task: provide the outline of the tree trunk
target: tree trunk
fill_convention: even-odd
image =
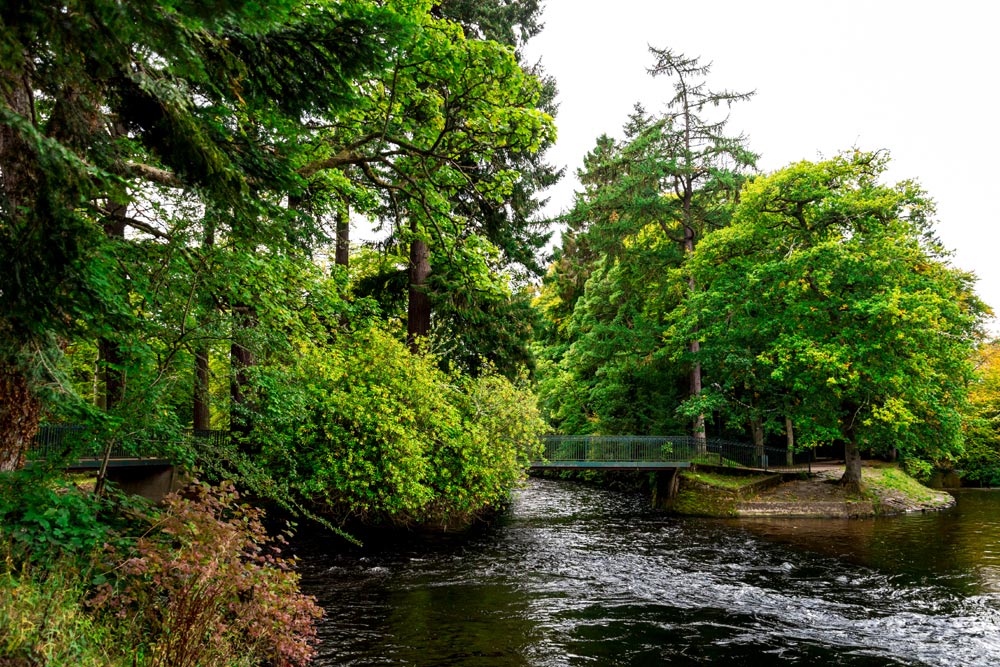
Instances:
[[[11,360],[0,358],[0,472],[16,471],[24,466],[26,450],[30,447],[37,432],[41,414],[41,404],[32,392],[27,379],[21,368]]]
[[[125,386],[124,374],[121,369],[122,359],[119,347],[115,342],[102,338],[99,342],[100,363],[104,382],[104,397],[101,403],[106,412],[114,409],[122,400],[124,396]]]
[[[790,417],[786,416],[785,418],[786,440],[786,465],[790,466],[794,465],[794,451],[795,441],[793,425]]]
[[[421,347],[420,340],[427,337],[430,331],[431,305],[429,296],[426,291],[426,283],[431,271],[429,256],[429,250],[426,242],[420,239],[415,238],[411,241],[410,252],[410,283],[408,299],[407,339],[411,352],[419,354]]]
[[[195,378],[193,396],[193,429],[198,430],[207,430],[211,428],[210,394],[209,377],[209,353],[207,345],[200,345],[195,352]]]
[[[10,124],[0,124],[0,188],[5,200],[4,205],[7,215],[17,216],[19,209],[32,207],[32,196],[36,191],[35,185],[38,179],[37,168],[37,156],[16,128]],[[0,87],[6,107],[12,112],[34,121],[32,94],[26,77],[22,78],[24,65],[23,54],[18,54],[22,56],[20,67],[0,68]]]
[[[764,460],[765,456],[764,443],[764,429],[762,420],[758,418],[751,418],[750,423],[752,440],[754,447],[754,465],[758,467],[766,467]]]
[[[335,263],[346,268],[349,266],[350,246],[350,210],[347,201],[345,200],[342,207],[338,212],[338,216],[336,228],[336,242]]]
[[[698,454],[704,454],[707,450],[706,427],[704,413],[699,413],[694,420],[692,429]],[[702,371],[700,362],[695,360],[691,368],[689,378],[689,393],[692,398],[698,397],[702,392]],[[695,239],[694,230],[688,226],[685,226],[685,236],[684,243],[685,255],[689,256],[694,250]],[[689,342],[689,351],[696,360],[700,349],[700,342],[697,338],[697,328],[694,337]],[[696,286],[692,278],[688,282],[690,294],[694,294]]]
[[[105,387],[105,394],[104,407],[106,411],[112,410],[123,400],[126,388],[125,383],[125,375],[123,371],[123,357],[119,344],[111,339],[101,338],[98,343],[100,356],[102,362]],[[108,208],[109,216],[102,222],[106,237],[114,243],[124,240],[125,235],[127,206],[119,203],[109,203]],[[121,135],[125,133],[124,128],[116,128],[116,133]]]
[[[207,342],[200,341],[195,350],[195,373],[192,400],[192,425],[195,430],[207,430],[211,428],[210,377],[210,365],[209,346]],[[205,225],[203,245],[203,249],[208,250],[214,246],[215,240],[215,230],[214,217],[207,214],[204,218]],[[214,304],[209,299],[205,299],[205,307],[210,310],[214,308]]]
[[[851,494],[860,494],[862,487],[862,461],[853,426],[845,428],[845,471],[839,483]]]
[[[860,493],[862,478],[861,474],[862,466],[862,460],[860,455],[860,451],[856,443],[852,441],[848,441],[845,445],[845,471],[839,483],[846,488],[849,493]]]
[[[23,468],[26,452],[37,432],[41,411],[40,403],[31,390],[26,374],[11,355],[26,343],[21,334],[12,331],[12,324],[4,314],[0,314],[0,368],[0,471],[11,471]],[[34,208],[33,196],[37,193],[37,156],[13,124],[0,123],[0,215],[7,234],[11,234],[24,211]],[[8,66],[0,68],[0,93],[5,107],[10,111],[34,122],[33,103],[31,88],[25,75],[26,59],[23,54],[8,54]],[[7,271],[11,268],[5,266],[0,270]],[[15,238],[7,238],[11,242],[16,242]],[[34,295],[42,298],[48,295]]]
[[[233,433],[245,436],[252,430],[252,389],[250,384],[248,370],[255,366],[255,358],[250,348],[246,346],[248,333],[256,326],[256,314],[253,306],[241,305],[234,305],[232,309],[233,321],[233,336],[231,346],[231,372],[230,393],[231,397],[230,428]]]

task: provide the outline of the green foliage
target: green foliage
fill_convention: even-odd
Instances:
[[[977,372],[971,387],[969,411],[964,423],[965,435],[965,446],[963,454],[955,466],[962,471],[962,479],[991,486],[1000,486],[1000,351],[995,341],[981,346],[974,356]]]
[[[925,460],[912,456],[905,459],[902,464],[905,471],[909,476],[919,481],[924,482],[929,481],[934,471],[933,465]]]
[[[268,388],[262,408],[262,427],[254,434],[263,444],[261,465],[323,516],[403,523],[432,521],[455,525],[504,502],[512,485],[520,478],[529,455],[535,450],[543,427],[530,392],[495,374],[484,374],[474,380],[455,372],[442,371],[433,354],[412,355],[398,339],[376,328],[339,336],[334,347],[304,345],[289,366],[261,368],[260,383]]]
[[[40,664],[52,667],[124,667],[134,664],[131,656],[113,654],[115,637],[112,629],[96,621],[86,608],[87,583],[73,565],[63,561],[54,561],[43,568],[32,566],[16,567],[9,557],[0,566],[0,660],[13,664]]]
[[[962,413],[971,369],[968,362],[984,308],[972,291],[972,277],[948,266],[946,253],[930,233],[931,206],[923,192],[909,181],[889,187],[878,182],[888,162],[881,154],[851,153],[820,163],[798,163],[746,186],[732,225],[705,238],[690,260],[689,271],[701,289],[678,314],[676,330],[680,336],[699,334],[705,342],[698,356],[712,387],[705,398],[733,419],[770,421],[774,430],[782,429],[784,416],[791,416],[801,446],[838,440],[884,452],[896,447],[905,459],[944,460],[960,453]],[[690,406],[689,411],[705,409],[702,404]]]
[[[650,73],[672,78],[675,93],[663,114],[652,116],[637,104],[626,125],[622,142],[603,135],[586,158],[579,176],[584,188],[567,217],[569,228],[557,261],[550,270],[537,303],[550,325],[543,329],[543,343],[538,346],[540,395],[552,424],[566,433],[677,433],[688,426],[674,408],[696,384],[697,366],[681,367],[672,351],[689,345],[690,339],[669,337],[669,316],[695,287],[679,269],[702,236],[728,222],[745,170],[751,168],[755,159],[743,137],[725,134],[726,119],[712,120],[708,109],[748,99],[746,94],[710,91],[703,80],[710,68],[668,50],[650,49],[656,61]]]
[[[0,536],[11,545],[12,554],[19,558],[49,564],[62,560],[85,560],[110,539],[113,531],[100,517],[101,510],[106,509],[107,502],[60,479],[47,478],[40,470],[29,470],[0,476]]]

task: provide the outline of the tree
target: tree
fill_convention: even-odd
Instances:
[[[841,483],[856,490],[861,484],[861,448],[884,452],[894,448],[913,459],[951,458],[962,450],[962,413],[971,372],[969,358],[979,333],[984,307],[972,291],[973,276],[948,266],[946,251],[931,234],[932,205],[923,191],[909,180],[890,187],[879,182],[889,159],[881,154],[854,152],[820,163],[802,162],[756,180],[745,188],[731,225],[706,237],[691,257],[690,274],[702,288],[688,301],[678,334],[703,336],[704,344],[697,357],[717,380],[712,398],[715,406],[760,421],[790,416],[803,446],[840,439],[845,445],[847,467]],[[688,406],[692,412],[705,410],[705,404]]]
[[[520,169],[531,162],[530,156],[554,137],[552,118],[541,106],[542,84],[520,66],[510,48],[494,42],[466,38],[461,25],[427,15],[420,17],[413,40],[393,54],[392,68],[384,75],[365,84],[361,101],[350,112],[331,118],[327,127],[316,134],[313,154],[298,171],[307,180],[324,173],[341,188],[354,187],[365,193],[358,211],[390,227],[386,245],[407,247],[409,279],[408,337],[415,351],[431,329],[431,265],[449,263],[451,276],[467,275],[468,289],[475,290],[490,273],[477,271],[484,263],[476,260],[466,269],[464,259],[478,257],[485,244],[499,247],[515,261],[529,261],[531,253],[524,249],[540,243],[536,235],[524,233],[532,224],[522,217],[531,213],[527,205],[507,207],[519,192],[532,199]],[[521,215],[508,218],[496,212],[515,210]]]
[[[961,469],[963,479],[993,486],[1000,486],[1000,346],[994,341],[983,345],[977,350],[973,360],[976,367],[976,376],[970,388],[970,409],[964,424],[965,449],[956,466]]]
[[[186,261],[194,259],[167,216],[145,217],[137,209],[157,210],[158,198],[147,193],[152,184],[189,193],[227,213],[229,238],[242,238],[250,248],[274,237],[274,228],[263,224],[263,213],[296,177],[288,151],[307,116],[354,103],[357,81],[384,67],[387,48],[410,28],[393,8],[362,0],[344,3],[254,2],[133,3],[73,1],[5,4],[0,12],[0,203],[0,264],[0,417],[0,461],[5,469],[19,466],[40,416],[39,390],[53,386],[65,397],[65,387],[51,371],[65,339],[101,335],[136,316],[116,257],[123,246],[139,239],[172,243]],[[112,378],[125,368],[113,346],[107,346],[106,362]],[[111,381],[115,399],[121,399],[120,381]]]
[[[656,61],[649,71],[654,76],[667,76],[675,79],[675,94],[668,104],[668,111],[660,124],[663,129],[658,141],[663,143],[661,150],[667,160],[664,172],[665,181],[674,197],[667,200],[671,205],[673,222],[680,225],[682,247],[686,255],[693,253],[697,243],[707,231],[725,224],[729,214],[726,195],[734,193],[742,182],[739,172],[754,165],[757,156],[747,150],[745,136],[729,137],[724,134],[728,118],[713,122],[704,118],[703,114],[707,108],[749,99],[754,94],[709,90],[703,80],[696,82],[690,79],[708,76],[711,65],[700,65],[700,58],[689,58],[666,49],[651,48]],[[693,335],[687,346],[692,357],[690,372],[690,395],[697,398],[702,390],[701,366],[697,359],[700,343],[697,335]],[[694,418],[693,433],[696,439],[705,439],[705,416],[699,412]],[[690,279],[688,288],[694,293],[698,288],[697,281]]]
[[[687,341],[665,340],[667,316],[687,294],[677,289],[680,267],[706,233],[727,223],[745,174],[752,167],[756,156],[747,149],[744,136],[726,136],[727,119],[710,120],[710,109],[748,99],[752,94],[709,90],[704,80],[711,67],[669,50],[651,48],[655,61],[649,73],[674,79],[674,93],[664,113],[654,116],[637,104],[625,125],[623,142],[602,137],[587,158],[580,179],[584,186],[567,218],[570,233],[564,236],[564,250],[549,277],[542,298],[550,317],[562,327],[576,320],[581,341],[558,341],[549,354],[563,357],[549,368],[572,366],[571,349],[579,362],[586,338],[592,340],[590,351],[605,350],[571,373],[606,398],[614,395],[622,407],[635,400],[622,391],[631,386],[630,376],[645,375],[644,384],[659,373],[660,388],[652,412],[659,411],[674,393],[675,373],[663,363],[672,356],[661,349],[678,343],[688,347],[688,395],[699,396],[703,382],[697,356],[699,337],[693,333]],[[598,288],[617,297],[603,309],[593,309],[597,301],[580,295],[582,284],[589,290],[612,280],[616,283]],[[692,418],[692,433],[704,444],[705,422],[702,412]],[[653,418],[639,421],[664,427],[673,420]],[[698,286],[689,278],[686,293],[694,293]],[[575,311],[589,302],[589,313]],[[575,310],[572,319],[565,314],[570,306]],[[618,360],[631,359],[615,369]],[[613,377],[615,382],[597,387]]]

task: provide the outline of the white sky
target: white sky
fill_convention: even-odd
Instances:
[[[668,79],[648,77],[645,70],[652,62],[647,43],[714,63],[708,81],[710,89],[756,90],[755,98],[733,107],[729,128],[747,134],[751,148],[762,156],[757,166],[767,173],[797,160],[830,157],[844,149],[889,150],[893,160],[887,180],[917,179],[937,203],[938,235],[955,253],[953,264],[979,275],[978,293],[992,307],[1000,311],[1000,172],[1000,132],[997,115],[1000,110],[1000,6],[990,1],[810,0],[714,0],[678,2],[646,0],[545,0],[544,31],[527,45],[528,62],[539,58],[559,86],[558,141],[547,155],[553,164],[568,166],[566,179],[551,191],[550,214],[569,208],[578,183],[574,174],[601,133],[618,137],[634,102],[641,101],[649,112],[660,112],[672,91]]]

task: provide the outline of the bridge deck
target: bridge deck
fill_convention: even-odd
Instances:
[[[534,461],[530,463],[530,469],[535,470],[597,469],[608,470],[653,471],[664,469],[687,468],[692,464],[687,461],[606,461],[580,460],[578,461]]]
[[[536,460],[530,461],[530,468],[538,470],[557,470],[588,469],[649,471],[684,468],[697,464],[702,464],[758,470],[796,469],[785,465],[792,461],[788,451],[713,438],[695,438],[687,436],[578,436],[552,435],[542,437],[542,450]],[[41,428],[28,458],[39,460],[51,457],[63,457],[75,450],[79,459],[67,466],[72,470],[99,469],[103,445],[88,436],[85,430],[77,426],[46,425]],[[127,447],[118,442],[112,450],[109,465],[117,468],[170,466],[170,461],[161,456],[169,449],[161,439],[133,437]],[[229,433],[218,431],[186,433],[196,441],[214,442],[229,437]]]

